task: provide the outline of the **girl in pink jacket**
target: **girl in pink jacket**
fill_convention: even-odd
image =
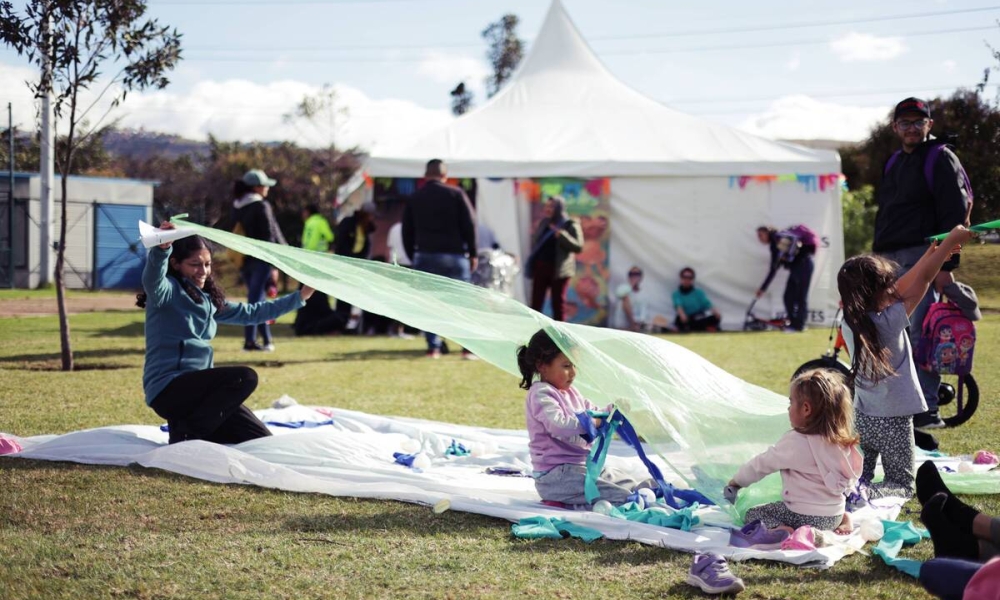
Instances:
[[[858,437],[853,429],[854,417],[851,395],[841,375],[825,370],[813,370],[802,374],[792,382],[790,392],[789,419],[792,429],[781,437],[775,445],[742,466],[729,484],[736,488],[748,486],[776,471],[780,471],[782,480],[782,501],[754,507],[746,512],[745,519],[748,523],[759,520],[768,528],[779,528],[790,531],[806,525],[823,530],[834,530],[839,533],[849,533],[853,527],[845,508],[845,493],[853,488],[861,472],[863,459],[858,450]]]
[[[526,401],[526,422],[536,490],[544,501],[568,505],[588,505],[585,493],[586,463],[592,444],[581,421],[591,419],[587,412],[601,410],[571,386],[576,375],[575,367],[543,329],[534,334],[528,344],[519,348],[517,352],[518,367],[522,375],[521,388],[528,390]],[[656,484],[652,479],[641,481],[612,468],[605,467],[596,481],[601,498],[615,504],[622,504],[637,487],[655,488]],[[594,420],[594,427],[600,426],[599,420]]]

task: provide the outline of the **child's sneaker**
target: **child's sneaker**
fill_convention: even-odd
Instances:
[[[742,548],[751,548],[765,550],[779,549],[783,541],[789,537],[789,532],[778,529],[770,530],[765,527],[762,521],[756,520],[738,529],[732,530],[730,536],[730,545]]]
[[[737,594],[745,589],[744,581],[732,574],[725,559],[716,553],[706,553],[704,554],[696,554],[686,580],[688,584],[699,588],[704,592],[710,594]]]

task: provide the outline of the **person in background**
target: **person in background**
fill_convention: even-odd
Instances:
[[[814,267],[814,256],[817,249],[814,239],[815,235],[803,242],[787,236],[770,226],[759,226],[756,232],[760,243],[768,245],[770,252],[770,264],[767,276],[756,293],[757,298],[762,297],[779,269],[784,266],[789,272],[783,296],[783,302],[788,322],[784,332],[800,332],[805,330],[808,313],[808,294]],[[790,250],[790,244],[798,244]]]
[[[302,210],[302,217],[304,222],[301,245],[303,249],[318,252],[328,252],[330,246],[334,239],[334,234],[330,227],[329,221],[320,213],[319,206],[315,204],[310,204]]]
[[[342,331],[346,323],[343,317],[331,309],[328,296],[324,293],[317,290],[297,312],[293,328],[296,336],[321,335]],[[318,205],[310,204],[301,212],[304,223],[301,244],[303,249],[324,253],[329,252],[334,236],[328,221],[320,212]]]
[[[477,266],[477,253],[476,216],[471,203],[464,191],[457,187],[447,184],[447,166],[439,159],[431,159],[425,167],[425,184],[409,199],[404,210],[402,232],[406,253],[412,260],[415,269],[466,282],[470,281],[471,273]],[[432,332],[425,332],[428,358],[437,359],[442,355],[444,340]],[[463,349],[463,358],[474,361],[476,356]]]
[[[893,112],[892,130],[900,141],[901,150],[887,161],[881,181],[876,191],[877,209],[872,251],[900,265],[897,276],[902,276],[917,263],[928,247],[927,238],[952,229],[959,224],[968,226],[972,202],[964,169],[956,155],[939,141],[929,138],[934,123],[928,104],[917,98],[907,98],[898,103]],[[917,374],[928,410],[913,419],[916,428],[940,428],[946,426],[938,413],[938,394],[941,378],[939,373],[918,369]],[[912,312],[909,334],[911,346],[916,347],[921,334],[922,324],[935,293],[929,290]],[[958,268],[960,257],[955,255],[942,266],[942,276]]]
[[[648,311],[648,304],[645,294],[640,288],[643,277],[643,271],[637,266],[632,266],[628,273],[628,283],[620,284],[616,290],[618,301],[615,306],[611,324],[613,328],[634,331],[639,331],[645,329],[650,325]]]
[[[703,290],[695,287],[695,271],[689,267],[685,267],[679,272],[680,282],[679,287],[672,293],[672,300],[676,313],[674,325],[681,332],[701,331],[718,332],[720,321],[720,315]]]
[[[412,266],[412,261],[407,253],[403,243],[402,230],[402,220],[391,226],[387,234],[387,246],[390,254],[389,259],[398,265],[408,267]]]
[[[403,267],[412,267],[412,262],[406,251],[403,241],[402,232],[402,220],[391,226],[387,234],[387,238],[386,242],[389,253],[389,261]],[[390,337],[395,337],[403,339],[411,339],[414,335],[407,333],[404,324],[397,321],[391,321],[388,326],[388,333]]]
[[[376,228],[374,221],[376,205],[369,201],[364,203],[351,215],[341,220],[337,228],[335,251],[336,255],[367,260],[370,256],[372,247],[372,234]],[[360,323],[360,316],[350,304],[337,298],[336,311],[346,323],[346,330],[356,330]]]
[[[564,305],[570,280],[576,272],[576,254],[583,249],[583,231],[579,221],[566,215],[566,200],[560,196],[551,196],[544,206],[543,217],[539,223],[533,236],[532,249],[525,263],[526,275],[532,279],[531,308],[536,311],[542,311],[547,294],[550,299],[553,319],[557,321],[565,321]]]
[[[233,221],[239,223],[245,236],[258,240],[288,245],[275,218],[272,206],[266,199],[270,188],[277,184],[276,180],[269,178],[263,170],[254,169],[245,173],[243,177],[234,184]],[[258,303],[266,297],[269,286],[277,290],[277,271],[269,264],[259,259],[245,255],[241,269],[241,275],[247,287],[248,303]],[[243,351],[275,351],[275,346],[270,328],[266,320],[258,325],[246,325]],[[261,344],[257,343],[258,329],[261,335]]]
[[[168,422],[170,444],[194,439],[232,445],[270,435],[268,429],[243,403],[255,390],[258,380],[255,370],[242,366],[215,367],[211,342],[216,335],[217,323],[253,325],[279,316],[303,305],[314,291],[308,286],[276,300],[244,304],[227,301],[223,289],[212,279],[212,253],[208,242],[197,235],[150,248],[142,276],[143,291],[137,295],[136,305],[145,309],[145,331],[146,347],[143,371],[143,387],[147,405]],[[175,229],[173,224],[165,221],[160,228]]]

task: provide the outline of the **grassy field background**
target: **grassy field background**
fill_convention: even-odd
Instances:
[[[624,598],[701,597],[684,582],[690,555],[620,541],[523,541],[513,537],[506,521],[450,511],[436,516],[428,507],[211,484],[141,467],[113,468],[0,458],[0,547],[5,549],[0,566],[0,598],[516,598]],[[277,327],[278,352],[261,356],[241,353],[241,329],[222,326],[215,344],[217,365],[248,364],[260,373],[260,385],[248,405],[261,409],[286,392],[302,403],[492,427],[523,428],[523,394],[513,377],[483,362],[465,362],[453,355],[436,362],[423,359],[423,341],[359,337],[291,339],[287,316]],[[128,423],[159,424],[161,420],[142,402],[143,315],[138,309],[73,315],[70,320],[78,371],[59,372],[58,322],[55,317],[3,318],[0,330],[0,430],[25,436]],[[746,598],[926,598],[919,584],[869,556],[855,554],[825,572],[762,562],[732,564],[748,585]],[[966,250],[959,278],[976,286],[987,314],[979,326],[975,374],[982,390],[981,407],[969,424],[939,433],[943,448],[951,454],[998,448],[1000,321],[1000,246],[975,246]],[[744,379],[784,394],[793,368],[826,349],[828,330],[811,330],[801,335],[728,333],[670,338]],[[993,514],[1000,513],[997,496],[966,498]],[[0,298],[48,297],[52,292],[4,291]],[[931,556],[929,542],[904,551],[918,560]]]

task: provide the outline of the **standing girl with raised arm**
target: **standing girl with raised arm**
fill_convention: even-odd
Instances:
[[[856,426],[864,456],[863,480],[869,483],[868,494],[870,498],[893,497],[910,498],[914,492],[914,452],[913,415],[926,411],[927,407],[917,376],[911,344],[906,330],[908,326],[922,327],[921,323],[910,324],[909,317],[924,296],[942,266],[960,245],[973,237],[973,233],[961,225],[955,227],[940,245],[931,245],[914,267],[897,280],[895,263],[876,255],[864,255],[848,259],[838,272],[838,284],[844,311],[843,335],[852,359],[852,374],[855,391]],[[871,484],[877,460],[881,454],[885,476],[882,482]]]

